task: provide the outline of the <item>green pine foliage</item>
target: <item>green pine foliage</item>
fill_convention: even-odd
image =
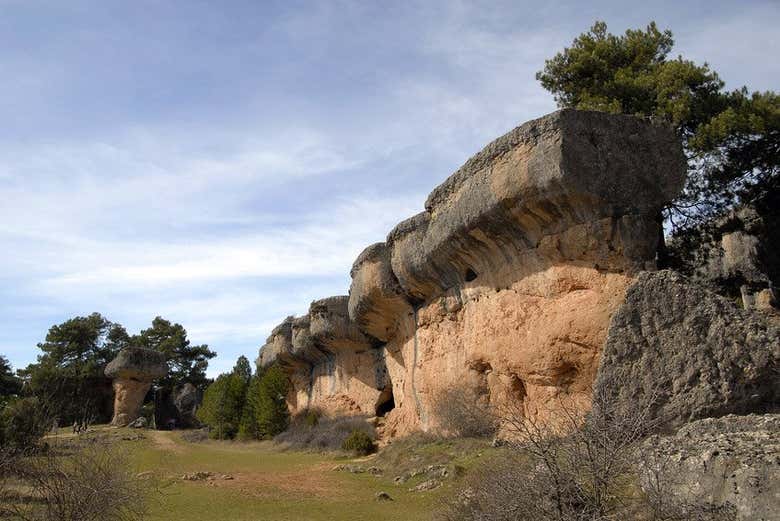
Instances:
[[[679,56],[675,58],[670,55],[674,44],[672,31],[660,29],[652,22],[643,30],[628,30],[622,35],[610,34],[604,22],[596,22],[591,29],[575,38],[572,45],[545,62],[544,69],[536,74],[543,87],[553,94],[559,106],[653,117],[673,125],[682,138],[689,162],[689,175],[684,194],[665,210],[665,217],[676,233],[685,233],[738,204],[761,204],[774,190],[780,170],[780,97],[774,92],[749,92],[745,87],[731,91],[724,90],[724,82],[706,63],[698,64]]]
[[[11,365],[5,356],[0,355],[0,407],[7,398],[17,395],[21,390],[21,380],[15,376]]]
[[[216,356],[215,352],[209,349],[208,345],[192,345],[188,338],[186,329],[178,323],[173,323],[158,316],[153,321],[151,327],[130,338],[132,345],[160,351],[165,354],[169,367],[169,373],[157,383],[162,386],[172,388],[183,383],[190,383],[203,390],[209,382],[206,373],[208,361]]]
[[[196,414],[199,420],[210,428],[210,437],[217,439],[233,439],[238,435],[242,422],[247,396],[247,390],[250,384],[251,374],[251,367],[247,376],[244,368],[249,367],[246,358],[241,356],[232,372],[220,375],[205,391],[202,403]]]
[[[251,378],[247,389],[247,393],[238,433],[238,438],[242,440],[252,440],[261,438],[257,420],[257,412],[259,408],[260,380],[261,382],[260,374]]]
[[[252,376],[248,360],[242,355],[231,373],[220,375],[206,390],[202,404],[197,414],[200,421],[209,426],[211,437],[219,439],[230,439],[237,438],[242,440],[261,439],[268,439],[285,430],[289,424],[289,414],[286,398],[289,388],[289,380],[283,371],[277,366],[273,366],[264,371]]]
[[[289,424],[290,416],[286,401],[286,397],[289,390],[289,381],[286,375],[278,366],[274,365],[267,369],[259,379],[256,400],[256,407],[255,414],[259,438],[264,439],[271,438],[285,430]]]

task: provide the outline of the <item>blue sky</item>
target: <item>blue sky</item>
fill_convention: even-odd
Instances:
[[[304,313],[312,299],[348,292],[350,264],[365,245],[382,240],[395,223],[421,210],[426,194],[491,139],[527,120],[555,110],[553,99],[533,79],[545,60],[600,18],[615,32],[656,22],[675,32],[675,53],[712,64],[731,88],[746,85],[757,91],[780,87],[779,2],[554,2],[442,2],[156,1],[0,0],[0,329],[0,351],[18,368],[34,360],[47,328],[74,315],[98,311],[134,332],[148,326],[157,314],[184,325],[195,343],[209,343],[218,353],[209,374],[227,370],[242,353],[253,359],[271,328],[286,315]]]

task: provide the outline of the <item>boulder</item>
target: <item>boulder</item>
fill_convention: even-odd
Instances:
[[[137,419],[144,399],[154,380],[164,377],[169,369],[164,355],[157,351],[133,347],[128,347],[121,350],[115,359],[107,365],[104,372],[106,376],[113,379],[114,397],[114,414],[111,424],[115,426],[125,426]]]
[[[672,271],[643,273],[628,290],[625,301],[613,316],[603,353],[594,395],[617,400],[633,407],[650,406],[657,417],[669,426],[676,427],[693,420],[735,413],[763,412],[777,407],[780,396],[780,322],[770,314],[742,309],[732,301],[715,294]]]
[[[144,417],[138,417],[127,425],[127,427],[132,428],[140,428],[144,429],[148,427],[148,422],[146,418]]]
[[[158,429],[183,428],[199,427],[200,423],[196,417],[196,412],[202,401],[202,394],[192,383],[186,383],[170,388],[158,388],[155,392],[155,424]]]
[[[707,503],[719,506],[732,505],[738,521],[764,521],[777,520],[780,512],[780,414],[739,416],[729,415],[720,418],[698,420],[684,426],[672,436],[653,436],[646,440],[640,451],[642,462],[640,467],[642,485],[647,490],[654,488],[660,480],[666,494],[672,494],[676,503],[692,505]]]

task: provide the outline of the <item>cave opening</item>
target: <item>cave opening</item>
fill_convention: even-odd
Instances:
[[[375,413],[376,417],[383,417],[395,407],[395,403],[392,389],[392,385],[388,384],[382,391],[376,402]]]
[[[473,269],[469,268],[468,268],[465,273],[465,277],[464,277],[466,282],[470,282],[476,279],[477,278],[477,274]]]

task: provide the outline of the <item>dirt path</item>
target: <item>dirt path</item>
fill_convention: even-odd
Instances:
[[[164,431],[150,430],[146,432],[150,435],[155,446],[159,449],[165,452],[181,453],[184,452],[184,448],[172,440],[171,437],[173,433],[169,431]]]

